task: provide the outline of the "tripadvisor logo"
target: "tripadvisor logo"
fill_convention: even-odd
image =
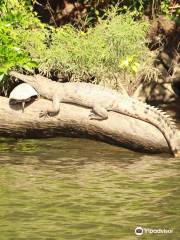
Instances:
[[[135,234],[140,236],[141,235],[143,234],[143,228],[141,227],[136,227],[135,230]]]
[[[135,234],[138,236],[145,234],[148,234],[146,233],[151,234],[169,234],[173,233],[173,229],[164,229],[166,228],[160,229],[161,228],[155,229],[147,228],[143,228],[139,226],[135,228]]]

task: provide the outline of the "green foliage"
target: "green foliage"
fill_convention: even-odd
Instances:
[[[178,1],[162,0],[155,0],[157,1],[151,0],[129,0],[121,2],[122,6],[122,9],[128,10],[128,11],[130,10],[132,15],[137,16],[141,16],[142,18],[144,14],[150,17],[151,18],[157,17],[159,15],[165,15],[171,18],[171,19],[175,19],[175,20],[179,18],[179,9],[176,9],[172,11],[170,8],[171,7],[177,3],[178,5]]]
[[[21,68],[21,67],[25,68],[29,70],[33,69],[37,64],[36,58],[33,55],[33,60],[28,50],[31,44],[33,48],[36,44],[36,52],[38,48],[42,48],[43,44],[43,26],[35,15],[32,11],[32,8],[26,5],[25,3],[18,0],[10,0],[6,1],[0,1],[0,9],[1,13],[0,18],[0,80],[4,79],[4,76],[11,68],[16,67]]]
[[[154,69],[145,67],[148,64],[152,65],[152,57],[149,50],[146,46],[146,35],[149,24],[145,21],[134,21],[135,12],[129,12],[128,7],[124,7],[125,14],[116,15],[120,10],[113,6],[105,14],[103,20],[98,16],[98,24],[94,27],[88,28],[86,32],[77,29],[70,25],[55,29],[53,27],[45,26],[41,23],[33,11],[29,1],[12,0],[6,1],[0,0],[0,7],[0,80],[5,80],[5,76],[8,71],[13,68],[22,68],[31,71],[37,68],[42,72],[48,75],[53,71],[68,74],[68,76],[72,76],[71,80],[76,81],[92,81],[116,88],[119,88],[122,83],[126,85],[135,79],[139,79],[139,75],[145,75],[145,78],[149,79],[149,76],[155,76],[149,72],[153,73]],[[143,1],[137,2],[133,1],[133,9],[143,9]]]
[[[116,6],[118,9],[118,14],[123,14],[127,12],[136,18],[140,18],[145,15],[151,18],[151,19],[160,15],[167,15],[173,18],[178,16],[178,10],[172,10],[169,8],[176,4],[177,0],[169,1],[171,0],[109,0],[105,0],[91,1],[83,0],[65,1],[49,0],[51,1],[46,0],[42,1],[43,0],[33,0],[34,6],[39,12],[43,21],[53,24],[56,26],[61,26],[65,24],[70,23],[75,26],[84,30],[97,24],[99,20],[99,17],[103,17],[103,16],[107,9],[113,7],[111,6]]]
[[[163,0],[160,5],[160,8],[162,12],[163,13],[167,15],[169,14],[169,7],[170,1],[168,0]]]
[[[118,15],[114,12],[109,12],[107,20],[100,20],[100,23],[94,28],[89,28],[86,33],[76,29],[70,25],[67,25],[53,31],[52,36],[52,44],[46,52],[41,58],[42,62],[39,67],[44,74],[50,74],[52,69],[58,70],[60,72],[70,73],[72,76],[71,80],[78,81],[91,81],[92,78],[94,82],[118,88],[120,84],[124,83],[127,84],[138,76],[139,72],[142,72],[143,67],[152,60],[152,57],[149,50],[146,45],[146,36],[148,25],[146,21],[134,21],[132,17],[128,14],[122,15]]]

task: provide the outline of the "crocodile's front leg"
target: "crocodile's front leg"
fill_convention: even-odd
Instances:
[[[41,111],[39,115],[39,117],[41,117],[54,116],[58,114],[60,110],[60,105],[61,99],[59,95],[57,94],[56,93],[53,97],[52,102],[52,106],[46,109]]]
[[[108,118],[108,111],[103,107],[99,105],[95,105],[92,110],[92,111],[89,116],[89,117],[92,121],[93,119],[100,120],[104,120]]]

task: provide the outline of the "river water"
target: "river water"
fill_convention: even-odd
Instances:
[[[180,193],[180,159],[174,158],[167,154],[155,155],[136,153],[120,147],[109,145],[105,143],[82,139],[60,137],[51,139],[29,140],[0,138],[0,240],[38,239],[79,240],[102,240],[137,239],[134,230],[138,225],[143,228],[169,230],[167,234],[144,233],[139,239],[180,239],[180,203],[179,199]]]

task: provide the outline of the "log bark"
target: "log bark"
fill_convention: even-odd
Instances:
[[[29,138],[36,138],[57,136],[59,135],[75,137],[86,137],[99,140],[125,147],[137,151],[153,153],[169,152],[168,146],[165,139],[160,131],[155,127],[145,122],[117,113],[109,112],[109,118],[103,121],[91,120],[88,117],[90,109],[70,104],[61,104],[61,108],[60,112],[57,116],[44,118],[39,118],[39,112],[45,108],[51,105],[51,101],[44,99],[40,99],[26,106],[24,114],[23,112],[22,114],[21,105],[11,106],[9,104],[9,99],[4,97],[0,97],[1,104],[0,105],[0,135],[5,136]]]

